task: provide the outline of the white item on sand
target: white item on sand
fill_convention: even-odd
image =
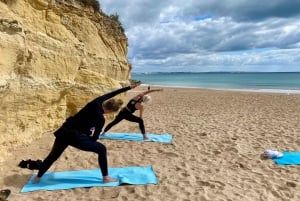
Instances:
[[[271,150],[269,149],[264,151],[264,156],[265,156],[271,159],[277,158],[281,158],[283,155],[283,153],[276,150]]]

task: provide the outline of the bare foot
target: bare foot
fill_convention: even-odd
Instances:
[[[34,185],[35,184],[39,183],[40,179],[40,178],[36,176],[33,181]]]
[[[104,176],[103,179],[103,183],[116,182],[118,182],[118,179],[113,178],[108,176]]]
[[[149,138],[147,134],[143,134],[143,139],[146,140],[151,140],[151,139],[150,136]]]

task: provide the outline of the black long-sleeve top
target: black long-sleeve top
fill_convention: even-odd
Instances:
[[[64,124],[67,128],[76,129],[80,132],[83,133],[90,135],[91,133],[90,128],[96,128],[92,137],[95,141],[98,139],[103,127],[105,123],[105,119],[103,115],[104,111],[102,107],[103,102],[113,97],[130,89],[132,88],[129,86],[114,91],[98,97],[93,100],[90,102],[85,106],[77,113],[73,116],[69,117],[65,122]]]

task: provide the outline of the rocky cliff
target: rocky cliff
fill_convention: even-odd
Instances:
[[[127,59],[127,39],[119,22],[101,12],[81,5],[74,0],[0,0],[0,95],[1,99],[0,126],[0,149],[6,151],[8,147],[24,145],[57,128],[66,118],[80,109],[86,102],[99,95],[128,84],[130,76],[131,67]]]

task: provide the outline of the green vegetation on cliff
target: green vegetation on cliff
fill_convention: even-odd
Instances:
[[[83,5],[88,6],[93,8],[94,10],[99,12],[100,8],[100,4],[98,0],[75,0],[82,3]]]

